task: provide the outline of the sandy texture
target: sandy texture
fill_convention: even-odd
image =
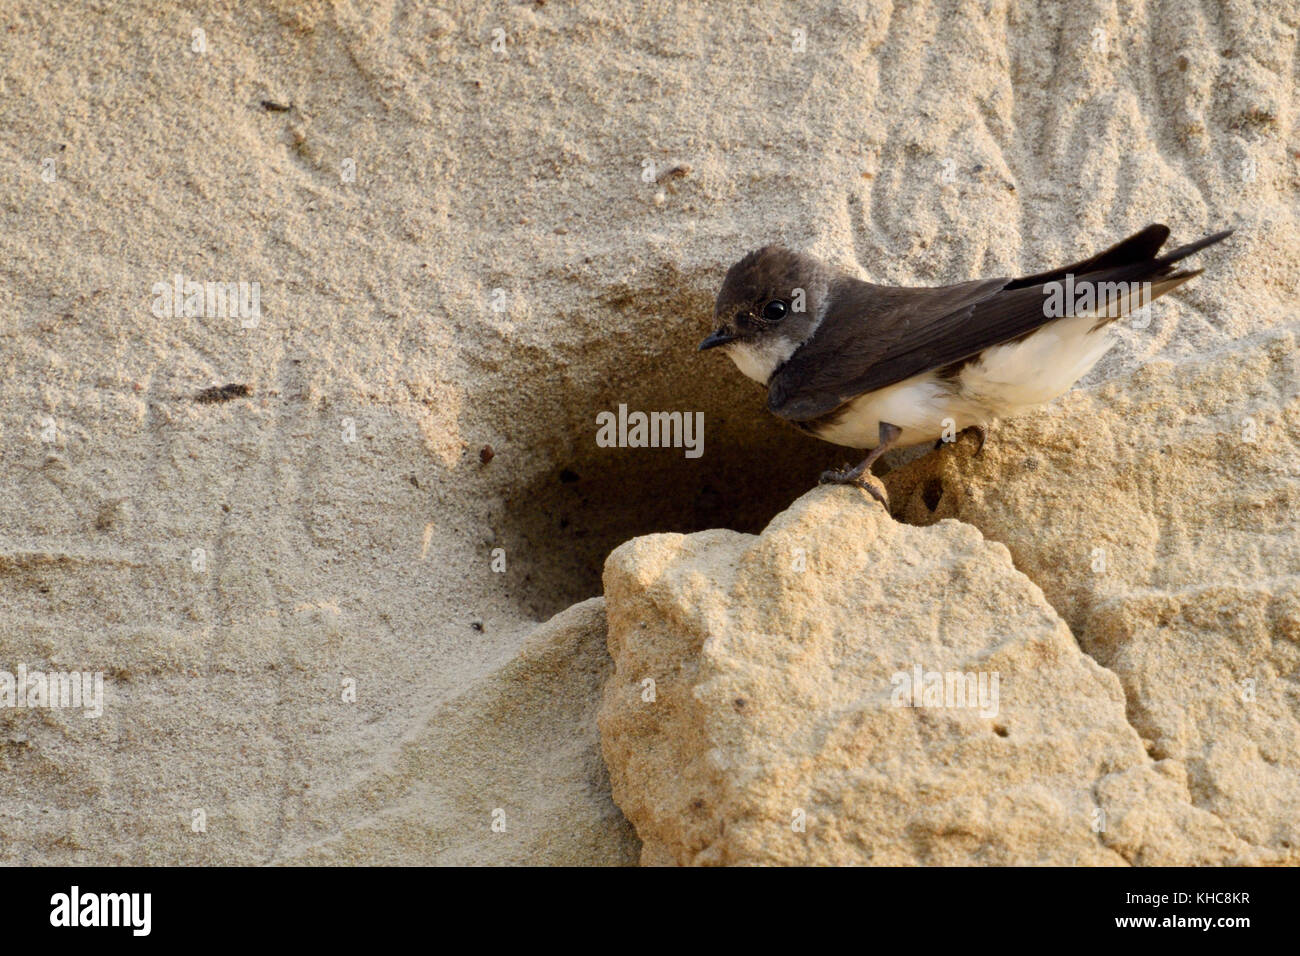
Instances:
[[[535,630],[513,657],[449,699],[397,744],[400,756],[392,770],[373,784],[375,812],[356,824],[292,855],[295,863],[411,863],[411,848],[424,844],[424,859],[450,864],[604,865],[626,863],[639,846],[630,824],[611,801],[608,775],[599,748],[595,721],[599,695],[613,668],[607,652],[604,599],[594,598],[570,608]],[[484,815],[499,823],[487,842],[481,834]],[[346,802],[328,812],[346,813]]]
[[[895,522],[858,491],[820,488],[801,499],[757,537],[721,531],[642,537],[614,551],[605,568],[610,653],[616,665],[600,710],[600,731],[616,801],[638,829],[645,864],[1005,865],[1242,862],[1256,855],[1220,819],[1191,805],[1183,768],[1152,762],[1126,719],[1119,679],[1084,655],[1041,591],[1012,565],[1008,551],[955,520],[922,529]],[[915,673],[943,675],[935,697],[901,682]],[[953,674],[963,677],[951,693],[943,689]]]
[[[0,712],[0,860],[7,862],[282,862],[309,859],[452,861],[637,859],[596,794],[586,710],[514,697],[524,669],[570,689],[593,688],[591,653],[571,683],[547,676],[548,655],[515,659],[539,621],[597,593],[609,550],[639,533],[720,528],[757,532],[844,454],[796,435],[761,413],[761,396],[720,357],[694,354],[724,267],[761,242],[782,241],[885,281],[933,283],[1037,269],[1161,220],[1181,238],[1232,225],[1239,235],[1203,258],[1208,275],[1165,299],[1091,377],[1093,390],[1157,360],[1177,368],[1293,322],[1298,276],[1295,4],[854,3],[731,5],[319,3],[51,4],[14,0],[0,14],[0,666],[103,670],[107,697],[103,718],[53,710]],[[594,415],[616,406],[705,412],[705,455],[596,447]],[[155,316],[153,286],[180,273],[194,280],[260,283],[261,320]],[[483,769],[479,740],[446,713],[515,713],[548,761],[525,761],[503,738]],[[1177,732],[1157,694],[1147,729],[1172,756],[1202,753],[1200,738]],[[1059,424],[1093,460],[1114,454],[1091,421],[1061,416]],[[1149,665],[1124,658],[1112,624],[1089,645],[1124,676]],[[1217,506],[1225,488],[1177,485],[1189,516]],[[1211,554],[1186,539],[1187,579],[1212,581]],[[1241,839],[1280,848],[1283,835],[1246,833],[1262,815],[1243,809]],[[492,831],[494,808],[506,808],[508,842]],[[246,385],[211,402],[205,388]],[[1082,488],[1082,466],[1057,479]],[[1264,615],[1274,591],[1250,596]]]
[[[1083,649],[1121,677],[1131,720],[1154,756],[1184,764],[1197,805],[1220,815],[1244,840],[1300,861],[1300,704],[1293,676],[1300,661],[1300,323],[1185,362],[1157,361],[1095,389],[1070,394],[1053,411],[1000,426],[978,459],[960,445],[889,474],[893,504],[908,520],[922,525],[948,516],[971,522],[1010,548],[1015,561],[1065,617]],[[1092,432],[1086,442],[1070,424],[1084,421]]]

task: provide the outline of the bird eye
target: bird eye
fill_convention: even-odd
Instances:
[[[768,302],[763,311],[764,318],[771,322],[775,322],[779,321],[786,316],[788,309],[786,303],[780,300],[773,300]]]

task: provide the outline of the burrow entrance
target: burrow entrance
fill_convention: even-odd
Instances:
[[[717,527],[754,534],[815,484],[822,470],[860,460],[861,452],[812,439],[766,411],[766,390],[745,378],[723,354],[697,352],[697,344],[707,333],[720,270],[685,276],[668,266],[631,287],[581,303],[585,314],[571,323],[587,330],[580,341],[551,345],[529,357],[527,368],[494,368],[493,373],[513,376],[494,387],[495,395],[510,394],[494,414],[527,428],[528,435],[515,434],[517,448],[544,465],[505,489],[505,511],[494,518],[495,537],[512,557],[511,601],[530,617],[541,621],[574,603],[602,593],[601,574],[606,556],[632,537],[657,532],[689,533]],[[682,448],[599,448],[595,416],[602,411],[616,412],[620,403],[630,410],[704,413],[703,455],[689,459]]]
[[[753,427],[738,427],[734,421],[711,411],[706,412],[706,445],[703,457],[687,460],[679,449],[577,449],[564,465],[530,481],[513,495],[506,535],[515,554],[528,556],[525,573],[528,586],[520,596],[529,613],[541,620],[576,602],[602,593],[601,576],[604,559],[617,546],[634,537],[655,532],[689,533],[717,527],[756,534],[776,515],[815,484],[818,476],[831,462],[855,455],[808,439],[774,421],[771,433],[755,440]],[[751,398],[750,416],[762,415],[762,403]]]

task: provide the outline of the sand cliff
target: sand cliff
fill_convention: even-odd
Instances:
[[[1093,762],[1043,791],[1061,826],[1008,838],[1004,802],[961,832],[938,810],[889,818],[926,829],[907,851],[919,860],[1294,861],[1300,756],[1297,746],[1297,290],[1300,286],[1295,4],[765,3],[751,9],[684,3],[299,3],[52,6],[19,0],[0,15],[0,666],[104,672],[104,715],[23,707],[0,711],[0,859],[8,863],[637,862],[642,848],[612,798],[595,715],[615,665],[605,653],[601,568],[613,549],[642,534],[759,530],[831,507],[823,494],[788,509],[843,452],[794,434],[762,412],[762,395],[721,358],[694,354],[724,268],[754,245],[782,241],[883,282],[929,284],[1039,270],[1163,220],[1181,241],[1230,225],[1238,234],[1202,257],[1207,274],[1161,301],[1071,396],[992,434],[986,454],[898,455],[888,482],[909,553],[931,568],[960,545],[1006,607],[1033,605],[1041,632],[1003,635],[1023,652],[1044,642],[1106,718],[1106,740],[1087,740],[1068,694],[1025,711]],[[618,406],[705,412],[705,454],[597,447],[595,415]],[[258,286],[256,316],[158,307],[176,278]],[[801,860],[742,831],[701,860]],[[647,861],[694,861],[703,829],[679,844],[647,829]],[[1112,811],[1108,839],[1079,829],[1092,787]],[[825,521],[873,522],[846,493]],[[1021,746],[1014,727],[977,747]],[[964,801],[983,806],[973,769]]]

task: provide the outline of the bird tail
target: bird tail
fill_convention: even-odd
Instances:
[[[1175,248],[1158,257],[1154,261],[1157,265],[1166,266],[1171,265],[1207,247],[1222,241],[1233,234],[1235,230],[1227,229],[1210,235],[1201,239]],[[1197,270],[1196,274],[1203,270]]]
[[[1173,265],[1201,250],[1222,241],[1235,232],[1228,229],[1180,246],[1141,262],[1081,277],[1079,283],[1092,282],[1096,297],[1096,308],[1092,313],[1098,321],[1096,328],[1144,308],[1153,301],[1203,273],[1204,269],[1176,270]]]

